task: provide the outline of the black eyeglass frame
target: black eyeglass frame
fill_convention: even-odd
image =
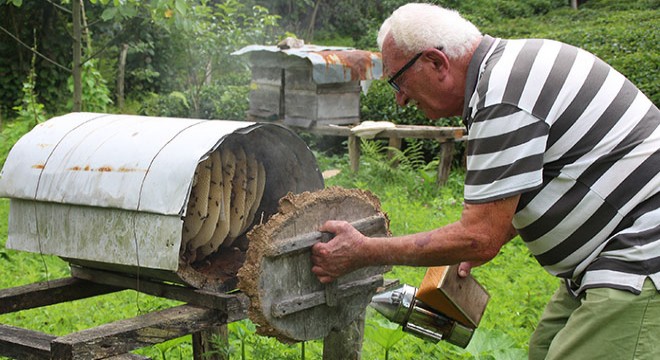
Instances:
[[[424,52],[421,52],[417,54],[410,60],[386,82],[397,92],[400,92],[400,86],[396,83],[396,79],[399,77],[406,71],[411,67],[413,66],[416,61],[420,58],[423,53]],[[442,51],[443,47],[439,47],[435,49]]]

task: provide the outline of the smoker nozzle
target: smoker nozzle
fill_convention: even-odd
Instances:
[[[369,305],[389,320],[402,326],[403,330],[428,341],[436,342],[444,340],[465,349],[472,337],[474,329],[464,326],[415,298],[417,288],[405,284],[397,288],[375,295]]]

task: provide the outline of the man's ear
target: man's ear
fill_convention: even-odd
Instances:
[[[427,60],[431,62],[432,66],[441,73],[444,74],[448,71],[450,63],[448,58],[445,53],[438,49],[432,48],[433,49],[428,49],[424,51],[424,56]]]

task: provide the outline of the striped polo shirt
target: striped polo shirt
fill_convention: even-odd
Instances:
[[[484,36],[469,65],[463,118],[468,129],[467,166],[464,195],[466,203],[482,203],[520,194],[520,201],[512,223],[538,262],[550,273],[567,280],[574,294],[593,287],[609,287],[640,293],[644,280],[649,276],[660,290],[660,113],[657,107],[626,78],[606,63],[584,50],[555,41],[538,39],[506,40]]]

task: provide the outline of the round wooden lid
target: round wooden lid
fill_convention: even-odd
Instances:
[[[249,311],[250,318],[258,327],[257,332],[262,335],[273,336],[284,342],[294,342],[323,338],[333,329],[341,329],[354,320],[365,310],[376,290],[383,282],[382,273],[389,269],[385,267],[373,267],[360,269],[341,277],[331,284],[321,284],[311,271],[312,264],[310,256],[311,245],[319,241],[329,241],[331,234],[318,232],[318,228],[327,220],[344,220],[351,223],[364,234],[370,236],[389,236],[389,222],[386,215],[381,211],[378,199],[368,191],[333,187],[317,191],[286,195],[279,202],[279,210],[266,223],[255,226],[248,235],[249,243],[246,261],[238,273],[239,287],[251,300]]]

